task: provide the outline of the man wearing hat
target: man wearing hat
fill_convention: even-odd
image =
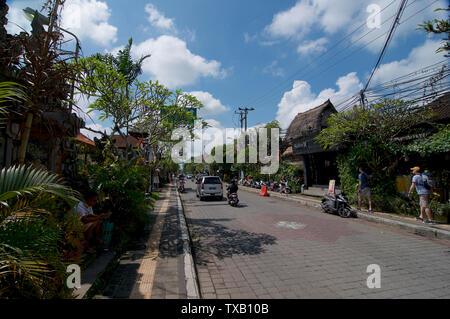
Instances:
[[[429,200],[431,192],[431,190],[426,188],[424,179],[420,173],[420,167],[416,167],[410,168],[414,175],[412,179],[412,184],[408,194],[410,198],[415,187],[420,199],[420,217],[417,217],[416,219],[423,222],[424,214],[424,210],[429,218],[425,223],[429,224],[433,222],[432,220],[432,216],[429,204]]]

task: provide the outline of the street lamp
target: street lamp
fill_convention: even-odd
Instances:
[[[24,11],[26,17],[29,21],[33,21],[35,18],[41,25],[45,25],[50,26],[50,19],[37,11],[29,7],[26,8],[22,10]],[[60,30],[65,32],[74,37],[76,41],[75,60],[78,63],[79,51],[81,47],[79,43],[81,43],[80,42],[77,36],[71,32],[58,26]],[[72,85],[69,106],[69,111],[72,112],[74,94],[75,80],[72,80]]]

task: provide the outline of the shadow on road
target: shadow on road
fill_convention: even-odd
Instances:
[[[219,223],[229,221],[232,219],[187,219],[188,223],[192,229],[192,235],[195,258],[198,265],[203,265],[211,261],[211,257],[215,256],[221,259],[236,255],[256,255],[265,252],[264,245],[272,245],[276,243],[276,238],[270,235],[264,234],[253,233],[241,230],[231,229]]]

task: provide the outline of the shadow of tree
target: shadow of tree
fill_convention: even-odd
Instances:
[[[180,239],[181,237],[181,233],[179,225],[179,219],[178,212],[176,206],[170,206],[167,210],[161,235],[159,250],[159,258],[176,257],[183,254],[183,243]]]
[[[211,257],[215,256],[222,259],[236,255],[255,255],[263,253],[265,245],[272,245],[276,243],[276,237],[266,234],[253,233],[242,230],[231,229],[219,223],[232,220],[230,219],[195,219],[189,218],[187,221],[191,229],[195,262],[201,266],[211,261]]]

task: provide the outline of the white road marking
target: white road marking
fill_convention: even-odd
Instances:
[[[282,221],[281,221],[276,224],[277,228],[278,227],[288,228],[297,230],[298,229],[302,229],[306,227],[306,225],[304,224],[294,222]]]

